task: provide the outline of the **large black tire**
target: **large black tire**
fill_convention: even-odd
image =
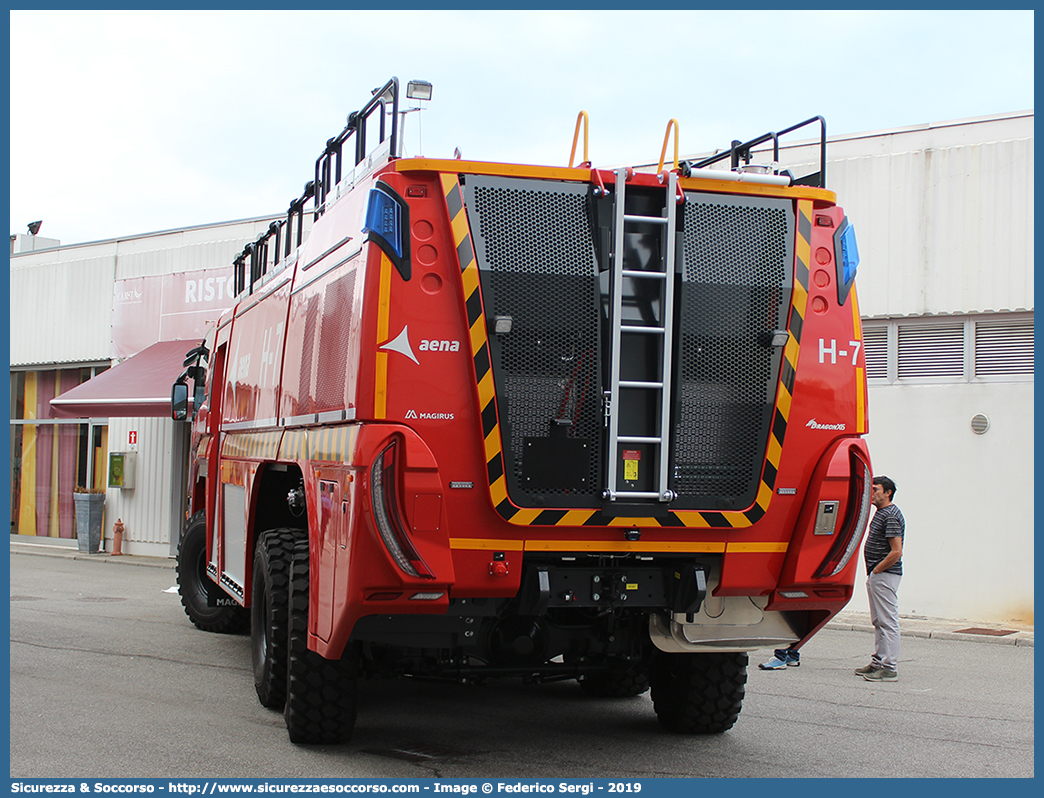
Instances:
[[[579,682],[582,690],[588,695],[596,697],[613,698],[622,698],[640,696],[650,689],[648,669],[645,663],[631,665],[625,668],[608,668],[604,670],[589,672],[580,677]]]
[[[690,734],[724,733],[735,724],[741,710],[747,678],[746,669],[748,658],[747,653],[666,653],[658,651],[653,661],[651,673],[652,699],[660,724],[672,732]]]
[[[356,717],[358,658],[354,647],[350,642],[340,660],[328,660],[307,648],[307,633],[309,594],[309,566],[308,543],[305,539],[295,546],[290,575],[289,606],[289,648],[287,674],[287,693],[284,712],[290,740],[296,744],[334,744],[347,742],[352,735]]]
[[[206,572],[207,560],[205,514],[199,511],[189,519],[179,545],[177,564],[177,579],[182,603],[188,616],[195,626],[204,631],[223,633],[239,633],[245,630],[249,624],[249,612],[239,605],[210,580]]]
[[[251,647],[255,689],[261,704],[266,707],[279,710],[284,707],[287,689],[287,672],[289,635],[288,616],[290,570],[296,540],[306,533],[292,529],[265,530],[259,537],[254,555],[251,596]]]

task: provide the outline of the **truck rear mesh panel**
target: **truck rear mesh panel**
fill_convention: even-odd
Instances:
[[[487,324],[494,317],[510,317],[511,333],[489,335],[505,454],[505,469],[512,498],[528,505],[548,503],[561,506],[590,506],[600,494],[599,456],[602,427],[599,338],[600,334],[598,270],[591,237],[585,185],[470,177],[464,190],[481,274]],[[543,466],[534,451],[572,457],[577,469],[569,477]]]
[[[767,331],[786,328],[792,285],[793,255],[793,210],[790,202],[771,198],[750,199],[689,193],[685,205],[684,262],[682,280],[673,453],[673,488],[679,495],[678,506],[689,508],[740,509],[750,505],[756,497],[772,418],[782,351],[762,346],[758,336]]]
[[[601,394],[608,386],[604,366],[609,337],[605,307],[608,281],[602,280],[594,244],[595,220],[587,185],[468,175],[464,189],[486,314],[509,496],[520,507],[601,507],[605,432]],[[792,283],[794,218],[791,202],[772,198],[748,198],[689,193],[684,208],[684,239],[679,251],[680,295],[675,322],[674,410],[670,486],[679,496],[670,506],[680,509],[731,510],[750,506],[757,494],[774,407],[782,350],[763,347],[758,336],[768,331],[786,328]],[[510,332],[495,333],[497,319],[510,320]]]

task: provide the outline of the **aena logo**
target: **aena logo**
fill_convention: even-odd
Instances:
[[[407,357],[415,363],[420,364],[410,344],[408,326],[404,326],[403,330],[393,339],[378,346],[381,350],[397,352]],[[425,352],[460,352],[461,345],[459,341],[432,339],[422,339],[418,347],[418,351]]]
[[[421,340],[419,347],[419,351],[446,352],[456,352],[460,350],[460,341],[436,340]]]

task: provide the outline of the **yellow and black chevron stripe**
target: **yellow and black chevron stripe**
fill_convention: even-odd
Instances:
[[[812,218],[812,201],[799,201],[796,269],[789,326],[790,337],[785,350],[774,418],[770,434],[765,467],[754,506],[745,512],[672,511],[664,518],[631,518],[604,515],[600,510],[579,510],[519,508],[508,498],[491,360],[479,281],[479,271],[458,176],[443,172],[441,179],[461,271],[479,397],[491,498],[498,513],[511,524],[529,526],[651,526],[705,528],[747,528],[764,516],[772,496],[788,420],[808,295],[809,265]]]
[[[473,356],[483,429],[484,446],[492,499],[503,516],[503,503],[515,510],[508,500],[504,472],[504,465],[487,331],[479,283],[479,271],[459,181],[455,174],[441,174],[443,192],[446,200],[454,243],[461,268],[462,281],[469,329],[469,339]]]
[[[755,505],[744,514],[753,522],[761,518],[766,510],[774,488],[791,408],[794,384],[809,293],[812,220],[812,201],[798,201],[795,271],[795,280],[792,292],[792,303],[788,328],[790,335],[785,349],[776,401],[776,408],[769,438],[761,487]]]

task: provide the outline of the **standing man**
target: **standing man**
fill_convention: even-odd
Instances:
[[[902,574],[902,555],[905,530],[905,520],[899,508],[893,503],[896,487],[893,481],[884,475],[872,479],[872,501],[877,510],[870,524],[864,548],[864,557],[867,573],[867,587],[871,619],[875,632],[875,650],[869,665],[856,669],[855,673],[868,681],[893,681],[898,679],[897,665],[900,646],[900,637],[897,593]]]

